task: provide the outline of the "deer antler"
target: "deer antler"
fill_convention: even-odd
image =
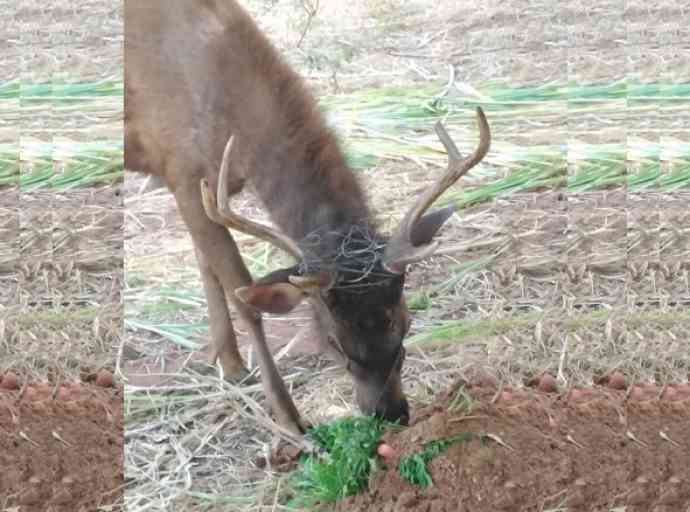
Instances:
[[[206,212],[210,219],[219,224],[269,242],[290,254],[300,262],[303,257],[303,253],[295,242],[290,238],[273,228],[243,217],[233,212],[230,207],[230,197],[228,193],[229,186],[230,158],[235,137],[231,135],[225,147],[219,173],[217,195],[213,195],[205,178],[201,179],[201,190],[203,205]],[[242,183],[238,183],[237,189],[241,189]]]
[[[407,212],[387,245],[383,260],[386,268],[395,273],[401,273],[408,264],[424,259],[430,255],[436,250],[438,243],[434,242],[419,246],[413,245],[411,237],[415,225],[423,214],[441,195],[448,188],[484,158],[490,147],[490,129],[482,109],[477,107],[477,119],[479,127],[480,137],[479,145],[472,155],[463,159],[454,143],[439,120],[436,124],[435,130],[448,154],[448,168],[443,176],[420,196]]]

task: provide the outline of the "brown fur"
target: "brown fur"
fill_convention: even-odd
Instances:
[[[237,165],[249,170],[248,179],[277,225],[293,238],[300,239],[314,229],[312,212],[320,212],[321,224],[355,223],[368,218],[368,209],[361,187],[347,166],[335,135],[326,127],[317,105],[301,79],[282,59],[245,11],[232,0],[203,1],[204,11],[200,19],[191,19],[199,9],[195,2],[165,1],[165,14],[161,13],[155,1],[143,1],[144,7],[128,1],[125,8],[128,27],[126,42],[126,167],[147,173],[163,175],[173,189],[181,178],[165,170],[169,165],[168,158],[182,159],[187,163],[180,172],[207,177],[211,188],[215,190],[220,156],[229,136],[234,132],[240,149]],[[169,38],[178,39],[185,44],[172,48],[166,44]],[[179,145],[186,155],[172,155],[172,144]],[[205,23],[216,29],[199,29]],[[149,10],[150,17],[138,18]]]
[[[405,276],[385,270],[380,259],[384,242],[376,233],[364,193],[353,172],[348,167],[336,137],[326,125],[317,104],[300,77],[284,61],[236,0],[125,0],[125,167],[162,177],[175,196],[179,210],[192,236],[208,302],[210,333],[216,356],[227,378],[245,374],[226,300],[227,295],[250,328],[269,404],[281,425],[297,433],[304,428],[267,347],[259,311],[286,312],[304,299],[312,301],[324,348],[347,362],[362,410],[405,421],[408,413],[399,375],[405,354],[401,343],[410,325],[402,290]],[[309,292],[292,283],[289,278],[311,271],[309,257],[298,266],[282,270],[254,283],[228,230],[210,219],[202,205],[199,182],[206,178],[211,190],[216,190],[222,153],[231,134],[235,138],[230,166],[229,193],[234,194],[250,183],[277,226],[318,263],[324,263],[333,286]],[[447,211],[420,221],[412,243],[426,244],[449,215]],[[351,249],[364,248],[365,256],[350,257]]]

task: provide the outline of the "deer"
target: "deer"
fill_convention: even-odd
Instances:
[[[251,335],[267,406],[278,426],[296,435],[303,435],[308,427],[295,406],[268,347],[262,320],[263,314],[286,314],[303,302],[310,304],[322,354],[330,354],[351,376],[356,404],[363,413],[407,425],[411,416],[401,377],[406,351],[403,344],[412,320],[403,294],[408,267],[433,255],[439,244],[435,235],[457,209],[452,205],[429,212],[432,203],[488,154],[491,138],[488,122],[482,108],[475,109],[480,141],[471,155],[463,157],[439,120],[434,129],[448,156],[447,169],[438,180],[417,196],[391,235],[382,234],[359,177],[348,164],[336,133],[326,123],[315,98],[300,75],[293,70],[243,6],[234,0],[125,0],[125,169],[161,178],[174,197],[179,212],[191,236],[207,303],[210,341],[209,361],[232,383],[247,376],[248,371],[240,351],[229,307],[233,307]],[[295,263],[254,280],[244,262],[231,231],[241,232],[265,241],[293,256]],[[270,225],[244,217],[232,210],[231,199],[246,187],[256,196],[270,218]]]

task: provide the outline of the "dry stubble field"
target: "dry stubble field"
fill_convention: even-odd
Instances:
[[[117,2],[91,1],[77,3],[60,1],[0,2],[0,39],[4,47],[0,61],[0,374],[3,380],[0,395],[0,445],[2,473],[0,480],[0,510],[42,511],[123,510],[123,384],[106,382],[104,387],[93,382],[98,371],[113,374],[116,349],[121,345],[123,314],[121,290],[123,286],[122,127],[122,6]]]
[[[464,207],[443,230],[443,246],[435,258],[412,269],[407,297],[416,311],[403,380],[413,405],[414,427],[389,439],[406,454],[428,441],[463,431],[492,432],[497,439],[486,449],[455,447],[429,468],[437,488],[425,491],[400,480],[394,466],[372,478],[368,494],[339,506],[344,510],[679,510],[688,505],[687,445],[677,449],[688,414],[689,326],[687,175],[688,141],[687,78],[690,67],[690,38],[678,5],[604,2],[561,7],[548,2],[467,4],[425,1],[322,2],[305,32],[308,17],[300,2],[252,3],[261,24],[314,87],[361,173],[382,223],[392,227],[408,202],[443,169],[444,157],[433,133],[433,121],[442,116],[462,151],[470,148],[476,139],[471,108],[478,103],[487,111],[494,142],[485,162],[445,196]],[[282,510],[290,496],[288,475],[256,462],[272,441],[259,385],[234,386],[204,375],[201,360],[188,349],[206,345],[203,299],[189,239],[167,193],[128,175],[126,190],[127,333],[122,365],[128,381],[126,459],[130,484],[126,498],[133,511],[188,506],[204,510]],[[315,354],[307,309],[266,319],[268,336],[300,410],[314,424],[356,412],[346,373]],[[247,261],[258,275],[285,261],[275,250],[239,235]],[[473,413],[453,419],[447,406],[460,378],[475,399]],[[556,392],[542,393],[532,380],[546,372],[555,377]],[[255,219],[262,215],[250,193],[235,202]],[[625,375],[624,391],[610,391],[607,376],[616,369]],[[592,452],[599,454],[602,471],[590,473]],[[246,359],[253,361],[246,333],[241,332]],[[448,488],[464,490],[445,498]]]
[[[444,228],[442,250],[431,260],[414,267],[407,288],[415,319],[403,378],[416,421],[412,429],[390,437],[391,446],[412,449],[429,440],[465,431],[492,433],[488,446],[456,446],[434,462],[430,470],[438,489],[423,490],[397,480],[393,469],[374,477],[368,494],[340,506],[345,510],[496,510],[684,510],[688,505],[687,445],[679,428],[687,418],[689,265],[688,216],[688,72],[690,68],[690,36],[677,1],[658,4],[603,2],[564,7],[548,2],[473,3],[366,1],[344,3],[323,1],[307,30],[300,1],[251,3],[262,25],[314,87],[346,142],[383,224],[392,227],[409,200],[441,171],[445,160],[433,133],[433,122],[442,116],[462,151],[475,144],[472,107],[479,103],[488,114],[494,142],[486,161],[445,197],[464,207]],[[127,174],[122,210],[110,185],[61,194],[41,191],[4,194],[1,230],[14,245],[3,249],[3,283],[3,363],[49,381],[53,367],[76,382],[77,368],[109,366],[124,382],[126,510],[282,510],[290,492],[285,473],[255,463],[273,440],[259,385],[234,386],[207,374],[194,350],[206,345],[205,305],[191,244],[169,194]],[[267,318],[267,331],[296,402],[308,420],[317,423],[355,412],[346,372],[313,353],[308,311],[301,309],[289,316]],[[91,35],[110,26],[90,17],[75,48],[56,50],[56,61],[84,81],[116,77],[122,68],[110,39]],[[95,111],[48,116],[76,140],[117,138],[118,110],[100,100]],[[284,256],[240,235],[243,251],[256,275],[278,266]],[[34,102],[20,103],[22,136],[50,137]],[[472,397],[472,411],[448,412],[459,378]],[[556,378],[557,393],[533,390],[531,379],[547,371]],[[616,368],[625,374],[627,391],[606,390],[606,376]],[[606,472],[590,473],[586,454],[596,448]],[[249,216],[262,216],[250,193],[237,200]],[[240,332],[247,361],[254,362],[245,333]],[[124,223],[124,278],[118,237]],[[10,124],[2,124],[3,140],[17,136]],[[102,12],[112,10],[103,1],[84,6]],[[444,485],[464,492],[443,500]],[[603,386],[592,394],[581,390],[596,381]],[[25,15],[34,22],[43,14],[38,9]]]

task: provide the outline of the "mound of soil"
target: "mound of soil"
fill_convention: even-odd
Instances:
[[[388,468],[372,475],[367,493],[344,500],[335,506],[336,511],[428,512],[539,511],[546,510],[607,511],[611,508],[625,506],[627,512],[690,512],[690,386],[636,386],[626,391],[601,387],[574,390],[561,394],[506,389],[500,392],[486,387],[463,385],[475,403],[470,412],[448,412],[456,390],[446,394],[434,405],[418,413],[414,425],[402,432],[386,434],[385,440],[401,456],[420,451],[424,443],[466,432],[484,433],[488,437],[454,445],[427,464],[434,483],[426,489],[410,484],[399,476],[397,458],[388,461]]]
[[[0,386],[0,498],[0,507],[18,507],[22,512],[95,510],[100,506],[112,505],[121,502],[123,481],[123,428],[122,389],[83,383],[56,387],[49,384],[30,384],[18,389],[4,389],[13,385]]]

